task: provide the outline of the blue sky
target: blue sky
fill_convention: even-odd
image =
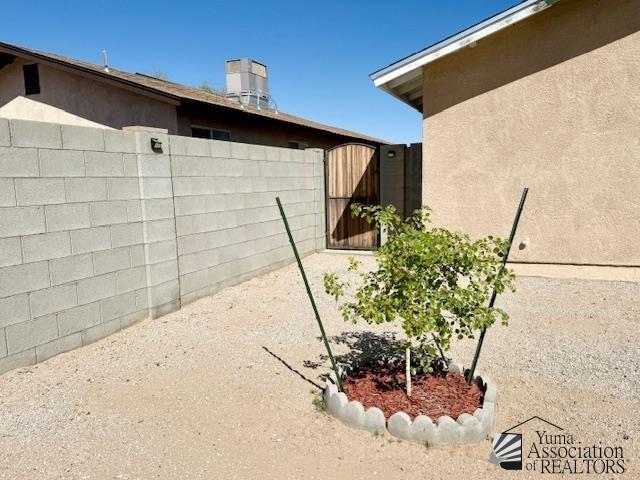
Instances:
[[[409,54],[446,37],[514,4],[517,0],[327,1],[182,1],[113,0],[100,2],[84,1],[36,1],[27,2],[3,2],[0,40],[101,64],[101,49],[107,49],[112,67],[134,72],[151,73],[157,70],[165,72],[170,80],[196,86],[206,81],[215,86],[224,87],[224,60],[246,56],[268,64],[270,89],[280,110],[317,121],[357,131],[399,143],[421,141],[421,114],[374,87],[369,74]]]

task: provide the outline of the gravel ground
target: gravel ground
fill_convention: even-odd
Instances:
[[[328,370],[317,328],[297,270],[292,265],[201,300],[161,319],[149,320],[85,348],[62,355],[34,367],[16,370],[0,377],[0,478],[15,479],[67,478],[216,479],[437,478],[539,478],[536,473],[503,471],[488,462],[489,442],[474,446],[428,448],[348,428],[313,408],[314,390]],[[513,317],[509,328],[496,327],[488,333],[479,369],[491,375],[498,384],[499,406],[496,430],[503,430],[536,414],[558,424],[584,444],[602,443],[624,447],[627,473],[619,478],[640,478],[638,463],[640,353],[638,328],[640,284],[557,280],[519,277],[517,292],[500,298],[500,303]],[[341,356],[390,329],[345,324],[338,316],[333,300],[322,293],[321,275],[328,270],[345,270],[346,255],[322,253],[304,259],[328,331]],[[468,363],[475,345],[465,341],[455,346],[453,356]],[[522,432],[529,438],[545,425],[539,423]]]

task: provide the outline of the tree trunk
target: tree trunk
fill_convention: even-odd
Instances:
[[[411,381],[411,349],[410,345],[407,345],[405,354],[406,364],[406,369],[405,373],[406,377],[406,390],[407,396],[411,396],[411,388],[412,390]]]

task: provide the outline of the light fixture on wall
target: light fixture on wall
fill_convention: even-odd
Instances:
[[[161,153],[163,152],[162,147],[162,142],[156,138],[152,138],[150,139],[151,149],[152,151],[157,153]]]
[[[387,153],[387,157],[390,158],[395,158],[395,151],[393,150],[389,150]]]

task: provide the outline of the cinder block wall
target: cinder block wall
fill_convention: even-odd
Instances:
[[[0,119],[0,373],[47,359],[56,354],[93,342],[147,317],[158,317],[207,294],[293,261],[275,202],[276,194],[282,199],[302,255],[324,248],[324,183],[321,151],[302,151],[179,137],[139,129],[128,132],[77,127],[45,123]],[[150,138],[162,141],[162,153],[151,151]]]
[[[324,241],[323,217],[318,193],[322,192],[322,152],[293,150],[289,149],[179,137],[172,137],[171,146],[180,282],[180,295],[185,303],[212,293],[225,286],[236,283],[291,261],[292,254],[275,201],[275,196],[279,195],[283,203],[299,249],[306,254],[320,247],[319,240]]]

